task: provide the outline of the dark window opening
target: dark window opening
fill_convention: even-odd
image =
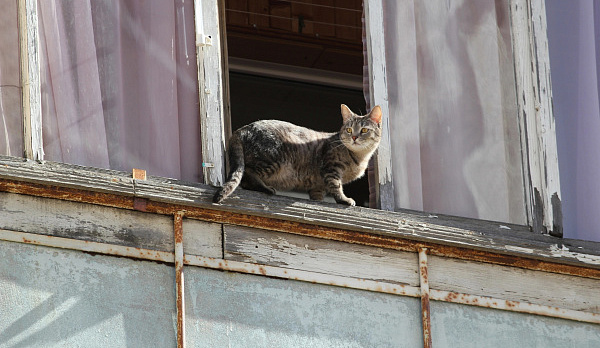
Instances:
[[[362,49],[362,1],[323,1],[307,3],[301,1],[227,0],[226,5],[227,41],[230,73],[229,78],[231,114],[231,126],[233,130],[259,119],[280,119],[320,131],[338,131],[341,125],[340,103],[348,105],[354,112],[364,114],[366,110],[362,87],[363,54]],[[358,205],[368,206],[369,196],[368,180],[366,176],[345,186],[345,193],[356,200]]]

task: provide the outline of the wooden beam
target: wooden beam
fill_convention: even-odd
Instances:
[[[24,138],[24,156],[28,159],[42,161],[44,157],[42,135],[41,92],[39,50],[38,7],[37,0],[18,0],[18,14],[20,57],[20,66],[22,93],[22,107]]]
[[[526,193],[528,220],[536,233],[548,233],[554,236],[561,237],[563,233],[561,199],[555,126],[552,104],[552,98],[549,57],[546,25],[545,0],[511,0],[512,35],[517,93],[517,103],[520,128]]]

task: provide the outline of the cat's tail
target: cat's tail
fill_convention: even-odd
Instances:
[[[242,179],[245,168],[244,161],[244,153],[242,143],[240,138],[235,134],[230,138],[229,151],[230,172],[228,180],[218,190],[213,197],[213,203],[220,203],[232,193],[239,185]]]

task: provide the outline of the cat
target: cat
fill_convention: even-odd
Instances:
[[[213,202],[220,203],[230,195],[241,184],[242,188],[273,194],[278,190],[297,190],[307,192],[311,200],[322,200],[325,193],[331,194],[337,203],[355,206],[355,201],[344,194],[342,186],[363,176],[371,157],[378,147],[381,139],[381,124],[382,112],[380,106],[375,106],[368,115],[361,116],[353,113],[346,105],[341,104],[341,110],[343,125],[338,133],[329,133],[316,131],[279,120],[263,120],[254,122],[235,131],[230,139],[229,150],[230,173],[228,179],[213,197]]]

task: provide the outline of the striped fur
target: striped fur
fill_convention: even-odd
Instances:
[[[353,206],[354,200],[345,196],[342,185],[357,179],[363,176],[369,160],[377,148],[381,138],[381,110],[379,106],[374,107],[368,115],[360,116],[355,114],[342,104],[343,125],[338,133],[319,132],[279,120],[265,120],[254,122],[235,131],[230,139],[229,150],[230,173],[228,179],[214,196],[213,201],[219,204],[225,199],[240,185],[244,188],[273,194],[278,190],[295,190],[308,192],[311,199],[322,200],[325,194],[331,194],[337,202]]]

